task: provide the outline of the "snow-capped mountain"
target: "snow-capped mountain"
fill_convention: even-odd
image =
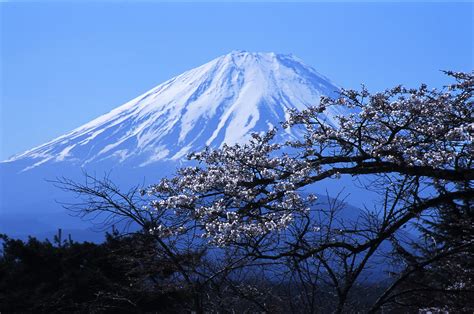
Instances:
[[[272,126],[278,127],[285,119],[290,108],[303,109],[307,106],[317,104],[321,95],[333,95],[339,88],[295,56],[270,53],[255,53],[235,51],[171,79],[104,115],[56,139],[0,163],[0,232],[15,236],[35,235],[39,237],[50,236],[60,228],[65,232],[71,232],[76,239],[97,239],[101,234],[84,231],[92,225],[75,217],[60,204],[77,202],[76,195],[58,189],[51,181],[63,176],[79,183],[84,181],[83,170],[100,178],[105,174],[111,176],[111,180],[126,189],[137,184],[153,184],[163,176],[172,175],[188,153],[201,150],[207,145],[218,147],[225,143],[230,144],[245,142],[253,132],[267,131]],[[281,141],[297,135],[289,132],[279,132]],[[329,112],[328,120],[340,112]]]
[[[224,143],[231,144],[245,142],[252,132],[260,132],[265,131],[285,120],[289,108],[302,109],[309,105],[317,104],[321,95],[333,95],[339,88],[295,56],[270,53],[253,53],[242,51],[235,51],[188,71],[165,82],[121,106],[70,132],[47,143],[10,158],[6,163],[22,162],[24,171],[49,163],[68,161],[82,166],[103,161],[138,166],[145,166],[161,160],[177,160],[183,158],[188,152],[200,150],[206,146],[219,147]],[[296,136],[288,131],[283,136]]]

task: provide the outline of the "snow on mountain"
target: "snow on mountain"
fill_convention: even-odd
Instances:
[[[25,171],[46,163],[68,161],[80,165],[105,161],[143,166],[162,160],[177,160],[183,158],[189,152],[199,150],[206,146],[219,147],[224,143],[231,144],[245,142],[252,132],[260,132],[265,131],[285,120],[289,108],[303,109],[307,106],[317,104],[321,95],[333,95],[339,89],[326,78],[294,56],[271,53],[253,53],[241,51],[234,51],[175,77],[161,84],[144,94],[74,130],[47,143],[10,158],[5,162],[28,161]],[[340,112],[330,112],[329,119]],[[284,135],[290,137],[295,136],[288,131]]]

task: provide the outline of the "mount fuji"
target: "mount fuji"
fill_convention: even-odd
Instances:
[[[225,144],[244,143],[255,132],[264,132],[286,120],[289,109],[295,108],[300,110],[318,103],[321,96],[334,96],[340,88],[295,56],[270,53],[254,53],[242,51],[234,51],[175,77],[105,114],[49,142],[0,162],[0,231],[15,235],[32,234],[42,234],[59,228],[83,229],[85,225],[76,218],[71,219],[55,200],[66,201],[72,197],[61,192],[46,180],[63,176],[74,179],[80,179],[82,169],[96,173],[113,172],[120,184],[127,186],[141,182],[154,183],[163,175],[171,174],[183,161],[188,153],[200,150],[207,146],[219,147]],[[299,135],[287,130],[280,132],[280,140],[298,137]],[[343,113],[335,110],[327,114],[327,119],[332,120],[334,116]]]
[[[104,115],[74,130],[47,143],[11,158],[5,162],[29,161],[24,171],[34,168],[46,163],[66,161],[82,166],[107,160],[120,164],[124,163],[135,166],[143,166],[162,160],[180,160],[189,152],[199,150],[206,146],[219,147],[224,143],[231,144],[246,142],[252,132],[262,132],[284,121],[289,108],[302,109],[309,105],[317,104],[321,95],[332,95],[339,89],[326,78],[294,56],[271,53],[253,53],[241,51],[236,51],[220,57],[171,79]],[[294,135],[288,132],[289,138]]]

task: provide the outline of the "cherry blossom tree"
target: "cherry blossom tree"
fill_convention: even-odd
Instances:
[[[149,208],[151,212],[174,211],[178,217],[187,217],[190,222],[198,224],[200,235],[217,246],[238,246],[253,258],[273,260],[295,258],[301,261],[311,258],[326,260],[321,254],[329,252],[343,257],[342,265],[351,259],[353,267],[342,285],[334,273],[333,282],[342,302],[338,306],[338,311],[342,311],[347,294],[368,260],[384,242],[396,236],[398,230],[430,210],[452,202],[472,200],[474,193],[472,189],[474,147],[472,142],[474,133],[472,92],[474,80],[471,74],[448,72],[457,81],[443,90],[429,90],[425,84],[417,89],[407,89],[400,86],[372,95],[364,87],[361,91],[343,90],[338,99],[322,98],[320,104],[299,112],[293,111],[283,127],[303,129],[304,137],[282,145],[272,142],[277,131],[273,130],[264,135],[255,135],[250,144],[230,146],[215,150],[210,149],[191,155],[200,165],[181,169],[174,178],[164,180],[146,190],[152,200]],[[355,221],[335,224],[333,228],[323,220],[317,218],[313,205],[316,199],[314,195],[304,196],[299,192],[302,188],[317,184],[324,184],[325,179],[350,176],[359,178],[367,188],[380,193],[382,202],[377,211],[366,211]],[[352,113],[336,116],[335,120],[328,119],[326,113],[335,107]],[[163,223],[152,232],[181,232],[176,229],[171,231]],[[319,210],[320,218],[324,210]],[[333,266],[328,264],[327,271]]]
[[[323,97],[319,104],[299,112],[291,110],[288,120],[282,126],[289,133],[301,135],[284,143],[274,141],[280,130],[274,129],[265,134],[254,134],[250,142],[190,154],[192,166],[181,168],[174,177],[166,178],[142,191],[142,200],[146,200],[139,210],[149,217],[145,232],[153,234],[164,243],[179,241],[191,234],[199,240],[195,242],[206,247],[233,251],[233,261],[222,268],[228,271],[257,262],[280,270],[281,278],[298,281],[298,284],[308,289],[316,286],[325,288],[317,290],[314,289],[300,301],[316,312],[317,303],[312,302],[318,297],[313,291],[325,291],[335,296],[332,310],[341,313],[357,301],[352,293],[378,253],[381,254],[388,245],[393,252],[400,251],[403,233],[400,231],[408,225],[421,224],[424,217],[441,212],[450,203],[471,203],[474,197],[472,185],[474,179],[473,156],[474,156],[473,136],[474,137],[473,104],[474,75],[468,73],[446,72],[455,82],[442,89],[429,89],[425,84],[414,90],[398,86],[373,95],[364,87],[360,91],[342,90],[338,99]],[[310,194],[312,187],[324,187],[328,180],[349,177],[357,182],[358,186],[379,196],[375,203],[357,213],[356,218],[346,219],[339,213],[347,205],[342,202],[328,206],[331,200],[322,203],[317,194]],[[394,289],[385,292],[375,305],[373,312],[391,300],[388,296]],[[346,112],[331,119],[333,112]],[[404,280],[410,276],[398,276]]]

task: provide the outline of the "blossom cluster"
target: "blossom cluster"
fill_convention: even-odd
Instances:
[[[320,105],[309,108],[301,112],[293,112],[285,126],[303,125],[307,131],[304,141],[297,141],[292,145],[305,148],[308,154],[318,153],[327,156],[358,156],[362,160],[370,160],[395,163],[406,166],[422,166],[453,169],[468,167],[474,153],[474,121],[472,88],[474,80],[472,75],[453,73],[448,73],[462,82],[449,86],[448,90],[429,90],[424,84],[418,89],[407,89],[400,86],[372,95],[365,88],[361,91],[343,90],[339,99],[323,98]],[[326,118],[326,112],[333,107],[345,108],[349,114],[336,116],[337,126]]]

